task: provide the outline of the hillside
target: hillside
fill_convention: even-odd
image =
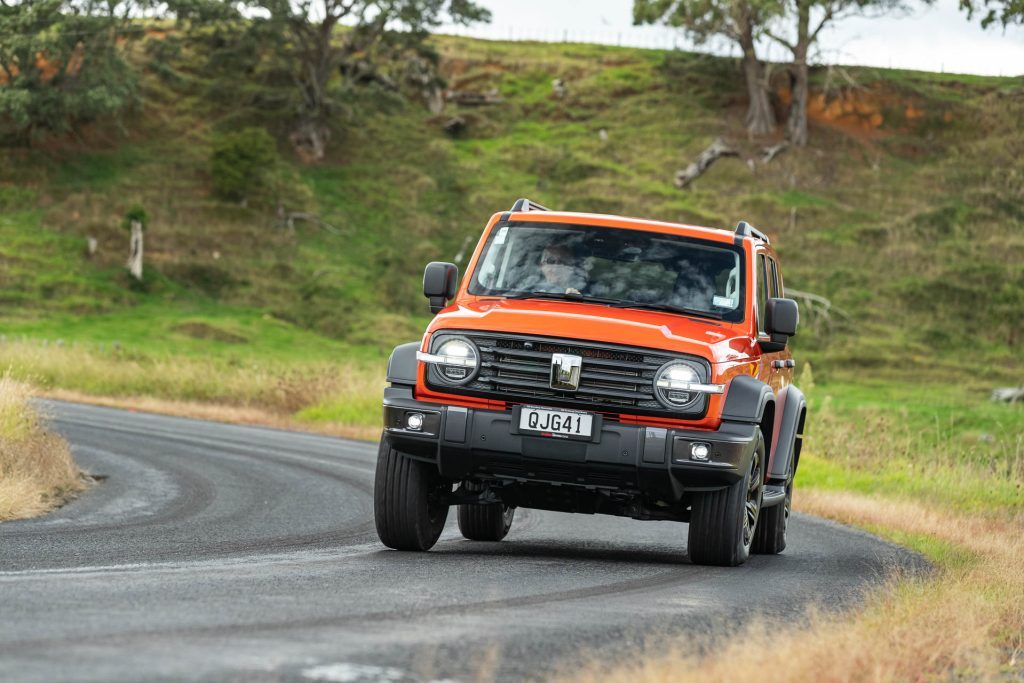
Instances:
[[[1020,382],[1024,336],[1024,81],[874,69],[818,70],[811,106],[812,146],[788,150],[753,173],[741,159],[723,159],[685,192],[672,186],[674,173],[719,135],[755,159],[772,140],[748,141],[742,130],[742,85],[734,61],[704,55],[588,45],[504,43],[435,37],[448,87],[465,92],[496,92],[501,103],[478,106],[449,104],[439,116],[383,90],[366,89],[337,123],[326,164],[300,165],[290,150],[282,115],[223,100],[202,72],[202,55],[186,55],[143,78],[144,104],[117,126],[99,126],[38,149],[6,149],[0,172],[0,318],[5,339],[112,350],[136,364],[181,357],[240,374],[249,362],[319,376],[342,359],[376,368],[393,343],[417,338],[428,316],[419,290],[422,267],[430,259],[465,260],[488,215],[525,195],[549,206],[730,227],[742,217],[768,232],[783,255],[787,287],[828,298],[834,307],[828,319],[806,308],[796,353],[812,362],[816,382],[906,407],[908,385],[942,388],[927,395],[950,413],[958,400],[950,384],[980,405],[992,386]],[[210,193],[209,156],[215,134],[247,125],[266,126],[311,196],[310,207],[329,227],[299,221],[292,230],[279,226],[272,211],[215,200]],[[258,388],[226,390],[201,366],[173,388],[161,380],[117,380],[124,369],[72,358],[53,362],[53,352],[28,364],[46,383],[100,393],[153,393],[191,399],[254,403],[292,412],[318,403],[350,382],[343,377],[296,397],[280,388],[275,369]],[[145,286],[132,286],[124,269],[128,241],[120,219],[134,203],[149,211]],[[985,407],[972,428],[979,433],[1015,429]],[[86,256],[86,236],[99,239],[98,253]],[[552,92],[556,77],[568,87],[564,98]],[[444,126],[457,116],[462,127],[453,134]],[[5,362],[19,362],[22,350],[9,350]],[[919,423],[930,424],[929,401]]]
[[[686,641],[613,673],[598,659],[571,680],[679,680],[736,680],[741,673],[800,681],[840,675],[898,681],[961,677],[983,680],[1019,679],[1024,628],[1020,532],[1024,518],[1024,405],[990,401],[991,389],[1024,383],[1024,80],[860,68],[819,69],[813,72],[809,148],[787,149],[768,164],[754,162],[779,139],[750,140],[743,131],[744,95],[738,63],[706,55],[575,44],[504,43],[436,36],[441,72],[464,103],[448,102],[440,115],[379,87],[361,88],[335,122],[325,163],[304,165],[289,144],[289,113],[279,92],[241,77],[228,93],[204,70],[210,56],[185,50],[143,74],[141,106],[122,117],[31,148],[0,149],[0,443],[4,436],[4,401],[22,411],[32,395],[219,420],[325,432],[374,443],[321,442],[323,453],[288,451],[281,436],[260,444],[194,435],[171,450],[133,430],[120,435],[114,420],[77,419],[62,425],[114,444],[83,463],[123,461],[129,470],[99,470],[115,495],[152,456],[202,483],[205,465],[231,474],[232,496],[258,474],[235,478],[223,458],[312,472],[335,466],[370,477],[366,458],[348,461],[343,452],[372,453],[379,437],[385,360],[393,344],[418,339],[430,316],[420,290],[423,265],[433,259],[465,263],[487,218],[523,195],[554,208],[622,214],[730,228],[743,218],[768,233],[781,254],[786,286],[801,301],[801,329],[793,342],[798,384],[810,405],[794,495],[795,510],[860,528],[925,555],[935,571],[902,573],[872,592],[854,610],[812,610],[784,630],[759,618],[735,624],[743,652]],[[218,138],[249,126],[272,134],[296,198],[293,206],[319,218],[288,225],[259,197],[244,205],[215,198],[210,159]],[[822,545],[812,536],[795,542],[779,560],[791,569],[821,561],[847,575],[866,559],[853,548]],[[125,213],[139,204],[148,212],[145,283],[128,278]],[[741,157],[722,159],[685,191],[673,186],[674,175],[719,136],[739,148]],[[277,532],[289,521],[276,512],[292,504],[312,508],[274,481],[269,503],[262,484],[248,487]],[[570,560],[634,560],[636,539],[601,537]],[[512,552],[530,560],[538,546],[520,535]],[[326,496],[352,482],[338,475],[322,488]],[[779,68],[776,104],[781,114],[787,98]],[[7,447],[15,465],[39,465]],[[76,485],[41,482],[67,495]],[[139,64],[153,43],[136,44]]]

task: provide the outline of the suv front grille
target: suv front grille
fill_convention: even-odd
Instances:
[[[658,401],[653,392],[654,377],[658,369],[667,362],[681,356],[665,352],[570,340],[465,332],[458,332],[459,336],[469,338],[478,346],[481,358],[480,370],[476,377],[466,385],[455,387],[431,380],[433,373],[428,373],[428,381],[434,389],[450,393],[461,393],[497,399],[514,403],[533,402],[606,412],[624,412],[681,417],[704,413],[705,401],[699,402],[695,409],[685,414],[667,409]],[[550,385],[551,360],[554,353],[573,354],[582,358],[579,388],[575,392],[552,389]]]

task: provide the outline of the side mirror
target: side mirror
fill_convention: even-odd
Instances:
[[[448,301],[454,298],[457,289],[458,269],[454,264],[443,262],[431,262],[425,268],[423,280],[423,292],[428,299],[431,312],[436,314],[446,306]]]
[[[795,300],[783,298],[771,298],[766,302],[765,330],[770,337],[770,341],[760,343],[762,350],[766,352],[773,352],[782,351],[786,347],[789,337],[796,335],[799,317],[798,305]]]

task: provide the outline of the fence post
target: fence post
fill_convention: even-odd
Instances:
[[[138,281],[142,281],[143,275],[143,234],[142,223],[137,220],[131,220],[130,252],[127,265],[132,276]]]

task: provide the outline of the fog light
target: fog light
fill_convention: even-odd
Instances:
[[[691,459],[697,461],[703,461],[705,462],[709,460],[710,452],[710,448],[709,444],[703,443],[693,443],[691,446]]]
[[[419,431],[422,429],[424,421],[424,415],[420,413],[407,413],[405,417],[406,428],[412,431]]]

